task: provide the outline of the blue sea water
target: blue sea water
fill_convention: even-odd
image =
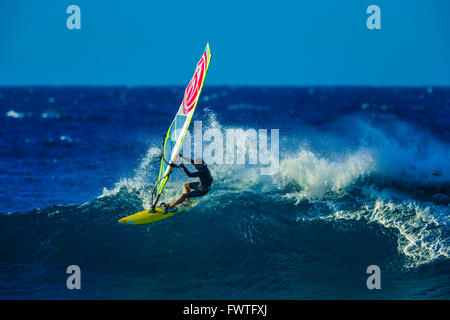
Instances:
[[[213,190],[189,211],[158,223],[140,226],[119,225],[118,219],[148,207],[158,168],[157,160],[162,138],[182,99],[184,87],[133,88],[123,87],[16,87],[0,89],[0,299],[450,299],[450,158],[450,88],[326,88],[213,87],[205,86],[194,118],[203,121],[203,129],[279,129],[280,159],[278,172],[271,176],[261,176],[258,165],[211,165],[214,181]],[[165,189],[164,200],[171,201],[181,194],[187,177],[176,171]],[[82,290],[68,290],[66,269],[70,264],[81,267]],[[381,290],[368,290],[366,268],[377,264],[381,270]]]

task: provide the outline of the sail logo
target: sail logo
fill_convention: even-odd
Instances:
[[[185,92],[182,104],[183,112],[185,114],[189,113],[194,107],[199,96],[199,92],[206,74],[207,60],[207,56],[206,51],[197,65],[194,75],[186,89]]]

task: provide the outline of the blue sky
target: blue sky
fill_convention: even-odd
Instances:
[[[187,85],[206,43],[210,42],[213,58],[207,80],[209,85],[278,85],[299,86],[322,85],[399,85],[403,86],[430,85],[450,86],[450,1],[446,0],[311,0],[307,1],[223,0],[158,1],[148,0],[107,1],[103,0],[0,0],[0,85]],[[81,30],[67,30],[66,25],[66,7],[76,3],[81,9]],[[381,30],[368,30],[366,26],[366,9],[371,3],[381,7]]]

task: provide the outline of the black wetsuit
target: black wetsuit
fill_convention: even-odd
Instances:
[[[189,183],[189,187],[192,191],[187,193],[188,198],[197,197],[202,196],[206,194],[210,191],[210,187],[213,181],[210,171],[207,166],[203,161],[203,167],[196,172],[190,173],[185,166],[182,167],[184,171],[188,177],[198,177],[200,180],[200,182],[195,182]],[[193,160],[190,161],[194,164]]]

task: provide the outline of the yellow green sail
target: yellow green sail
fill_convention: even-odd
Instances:
[[[153,203],[153,208],[155,207],[173,168],[169,165],[174,163],[179,153],[197,105],[211,59],[209,44],[207,44],[204,52],[196,67],[194,74],[185,91],[183,100],[174,119],[169,128],[165,137],[162,152],[162,156],[158,179],[156,185],[156,197]]]

